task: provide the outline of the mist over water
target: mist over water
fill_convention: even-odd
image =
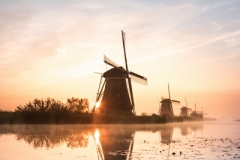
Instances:
[[[214,159],[233,159],[240,158],[240,123],[233,121],[224,122],[220,121],[215,121],[211,122],[191,122],[163,124],[129,125],[115,124],[117,125],[0,125],[0,160],[30,159],[87,159],[94,160],[103,159],[107,160],[118,159]]]

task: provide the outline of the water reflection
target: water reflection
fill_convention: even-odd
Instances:
[[[190,130],[195,131],[202,128],[203,124],[194,125],[188,124],[179,124],[163,125],[110,125],[94,126],[88,125],[84,126],[78,125],[2,125],[0,131],[0,136],[4,134],[14,134],[17,141],[23,141],[30,145],[34,148],[42,148],[40,147],[53,148],[61,145],[66,142],[68,148],[87,147],[89,142],[89,136],[93,138],[97,147],[97,151],[101,154],[108,159],[113,159],[118,156],[125,158],[129,155],[129,151],[132,151],[134,143],[134,138],[135,132],[140,131],[146,131],[159,132],[161,139],[161,144],[171,144],[174,128],[179,127],[181,130],[181,135],[184,136],[190,133]]]
[[[0,135],[3,134],[14,134],[16,138],[16,140],[21,141],[23,141],[30,145],[34,148],[43,148],[41,147],[49,148],[53,148],[61,145],[64,143],[68,145],[66,146],[70,148],[87,147],[88,143],[88,139],[90,130],[88,128],[79,130],[80,129],[72,129],[72,127],[68,126],[59,126],[37,125],[17,125],[13,126],[7,125],[6,126],[2,126],[1,129]]]
[[[214,139],[208,139],[213,131],[208,131],[205,138],[201,135],[204,127],[203,123],[176,123],[178,124],[157,125],[159,124],[153,125],[1,125],[0,130],[0,143],[2,143],[2,139],[8,135],[13,135],[16,141],[11,145],[12,149],[19,142],[23,142],[36,150],[42,148],[46,148],[47,150],[45,154],[50,153],[49,151],[53,149],[57,149],[61,155],[74,154],[70,152],[75,150],[76,157],[81,157],[80,159],[114,160],[121,159],[174,159],[183,158],[193,159],[199,156],[203,156],[203,154],[198,154],[201,148],[205,149],[211,141],[212,150],[217,150],[218,141]],[[2,149],[0,144],[0,149],[1,153],[4,153]],[[69,150],[65,151],[67,147]],[[216,146],[214,142],[214,141],[216,141]]]
[[[96,130],[93,137],[94,139],[95,144],[96,146],[97,158],[100,160],[104,160],[105,159],[104,156],[103,151],[100,140],[99,137],[100,139],[100,134],[98,129],[96,129]]]
[[[132,128],[122,125],[118,126],[102,126],[97,128],[94,134],[94,138],[96,145],[99,159],[113,160],[118,159],[128,159],[131,155],[131,154],[133,147],[134,134],[135,132],[134,128]]]
[[[163,144],[167,144],[167,145],[171,143],[172,139],[173,129],[175,128],[172,126],[165,126],[160,130],[161,140],[162,145]]]

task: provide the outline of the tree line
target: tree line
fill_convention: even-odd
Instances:
[[[53,123],[58,124],[67,123],[89,123],[91,122],[91,118],[89,110],[89,103],[88,99],[83,98],[83,99],[76,98],[72,97],[73,98],[68,98],[66,103],[61,102],[61,101],[50,98],[42,99],[35,98],[34,100],[29,102],[24,105],[21,105],[17,106],[14,112],[0,110],[0,124],[13,123],[39,124],[46,124]]]
[[[62,103],[62,102],[51,98],[43,99],[35,99],[31,102],[28,102],[28,103],[24,105],[20,105],[16,107],[15,112],[18,113],[58,113],[62,112],[77,113],[88,113],[89,111],[89,104],[88,99],[80,99],[72,97],[73,98],[68,98],[66,103]]]

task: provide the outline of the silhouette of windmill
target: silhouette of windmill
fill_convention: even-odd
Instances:
[[[203,119],[204,118],[204,114],[207,114],[202,112],[204,111],[196,111],[196,102],[195,104],[195,111],[192,111],[191,115],[190,113],[190,117],[191,117],[195,119]]]
[[[101,78],[105,78],[104,82],[100,90],[98,90],[97,98],[96,99],[96,103],[93,109],[93,113],[98,107],[98,111],[99,113],[108,114],[125,114],[130,115],[135,114],[135,108],[132,87],[131,80],[141,84],[147,85],[147,78],[133,72],[129,71],[127,61],[125,45],[125,34],[122,30],[122,38],[124,53],[125,63],[126,69],[125,69],[114,62],[108,58],[104,55],[104,62],[114,68],[110,69],[104,73],[103,73]],[[101,105],[100,103],[101,100]],[[99,105],[101,106],[96,106]]]
[[[168,83],[168,88],[169,98],[161,97],[162,98],[161,105],[159,109],[159,113],[157,113],[161,116],[167,115],[171,117],[174,117],[173,109],[172,107],[172,103],[180,104],[180,101],[175,100],[171,100],[170,92],[170,88]]]
[[[98,156],[98,160],[114,160],[123,159],[130,160],[131,158],[134,145],[135,132],[134,128],[129,128],[122,126],[103,126],[98,128],[95,132],[93,136],[96,148],[97,156]],[[123,156],[119,151],[123,153],[126,153],[125,158]],[[112,153],[117,153],[115,154]]]
[[[189,108],[188,109],[187,101],[185,97],[186,106],[184,106],[181,108],[180,115],[182,117],[189,117],[190,113],[190,111],[193,109]]]

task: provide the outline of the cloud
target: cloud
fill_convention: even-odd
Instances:
[[[1,44],[0,46],[1,52],[0,57],[3,61],[0,64],[0,76],[6,80],[13,82],[15,78],[17,81],[32,82],[34,86],[51,83],[75,76],[81,76],[91,72],[96,69],[101,68],[103,54],[107,54],[112,59],[120,64],[124,64],[120,30],[127,32],[127,52],[130,64],[140,63],[150,61],[160,57],[184,52],[205,47],[225,40],[231,43],[229,39],[236,39],[239,35],[240,31],[229,28],[229,24],[222,24],[216,19],[203,21],[206,13],[211,14],[211,10],[225,5],[225,2],[218,3],[214,2],[199,4],[187,2],[178,3],[178,2],[159,2],[135,1],[120,3],[109,1],[100,2],[96,1],[85,2],[83,1],[72,1],[68,3],[60,5],[41,3],[41,5],[36,5],[37,1],[27,4],[9,6],[1,12],[0,39]],[[214,10],[220,13],[221,10]]]
[[[213,27],[212,28],[213,31],[218,31],[223,29],[223,27],[217,23],[215,22],[209,22],[211,23]]]

